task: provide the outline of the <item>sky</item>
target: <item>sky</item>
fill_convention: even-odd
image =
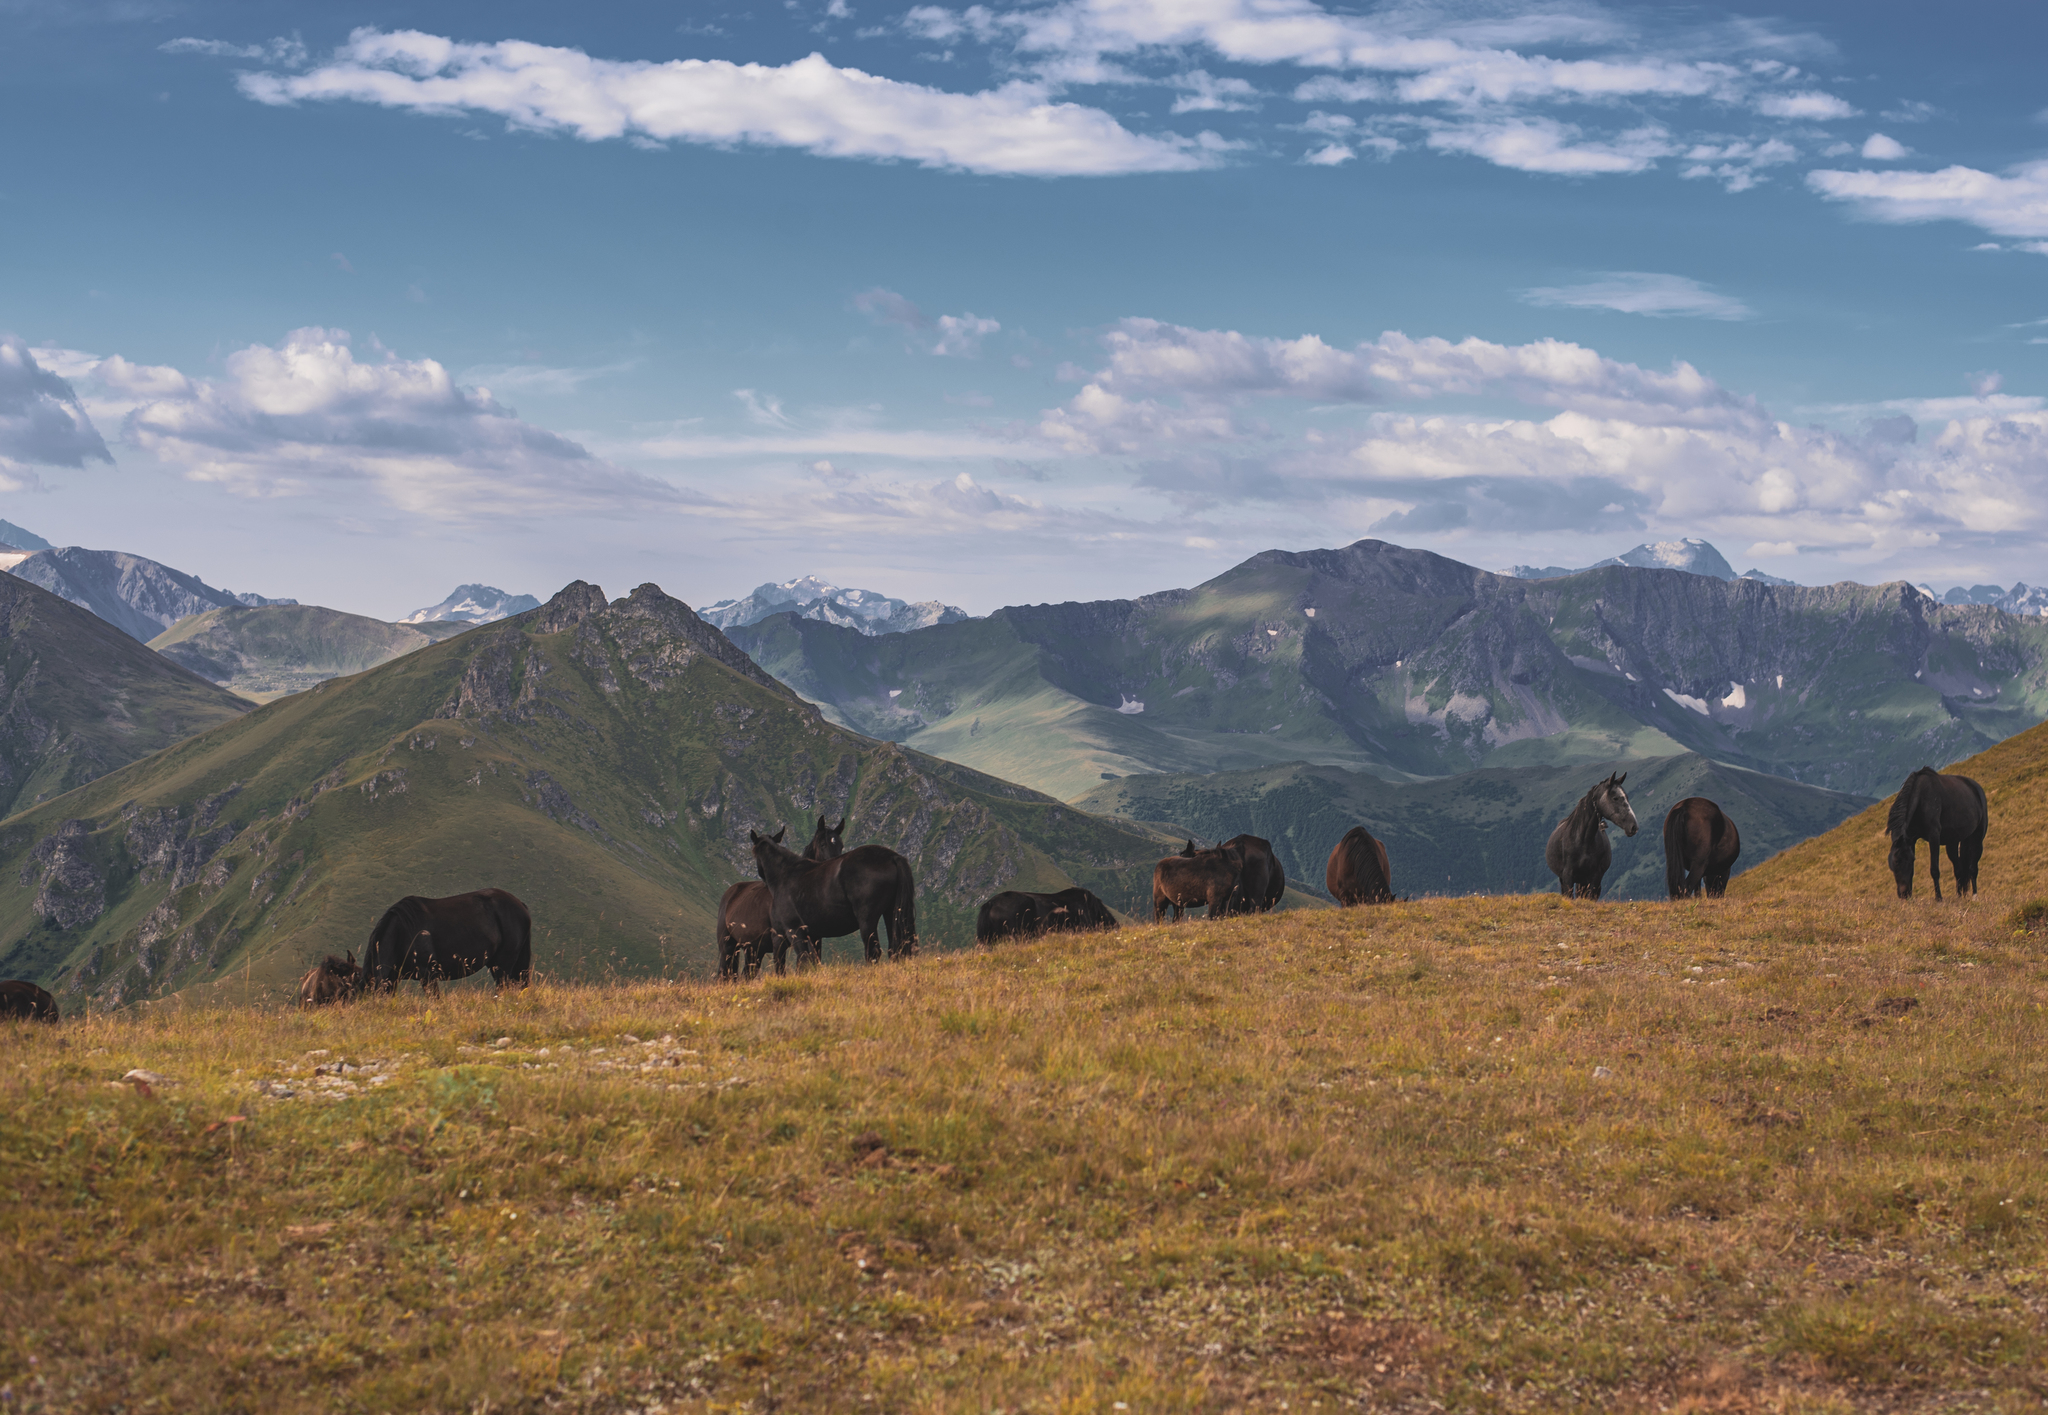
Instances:
[[[2048,561],[2048,13],[2032,3],[1917,5],[1316,4],[1314,0],[1069,0],[964,7],[843,0],[620,6],[0,0],[0,515],[52,541],[143,554],[226,587],[395,618],[471,581],[543,596],[579,577],[619,595],[648,580],[697,605],[800,575],[966,607],[1125,596],[1198,583],[1257,552],[1386,539],[1482,566],[1587,564],[1646,540],[1703,536],[1734,562],[1804,582],[2042,583]]]

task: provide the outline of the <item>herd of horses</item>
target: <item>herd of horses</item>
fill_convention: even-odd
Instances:
[[[916,952],[915,885],[908,859],[884,845],[844,846],[845,816],[835,826],[821,816],[802,854],[785,848],[786,826],[771,836],[748,832],[758,878],[732,884],[719,902],[716,937],[719,977],[755,976],[770,953],[779,974],[793,950],[799,967],[820,960],[823,940],[859,934],[869,962],[880,960],[883,929],[892,960]],[[511,893],[495,888],[436,899],[410,895],[387,908],[372,930],[362,958],[328,955],[302,978],[297,999],[303,1007],[339,1002],[415,979],[433,996],[441,984],[488,970],[498,988],[531,981],[531,911]],[[1918,842],[1926,841],[1934,896],[1942,898],[1940,855],[1947,852],[1956,894],[1975,893],[1988,821],[1987,794],[1975,780],[1922,767],[1906,777],[1888,812],[1889,862],[1901,900],[1912,896]],[[1268,840],[1242,833],[1205,849],[1192,841],[1154,866],[1151,896],[1154,923],[1204,907],[1210,918],[1271,911],[1286,893],[1286,873]],[[1639,828],[1621,773],[1594,784],[1549,835],[1544,858],[1566,897],[1598,900],[1613,857],[1607,826],[1633,837]],[[1723,895],[1741,849],[1738,827],[1714,801],[1691,796],[1670,807],[1663,824],[1667,890],[1672,899]],[[979,907],[975,936],[981,944],[1119,927],[1116,915],[1090,890],[1077,886],[1053,893],[1004,890]],[[1331,899],[1345,907],[1395,902],[1387,847],[1361,826],[1352,826],[1330,851],[1324,880]],[[60,1011],[50,993],[31,982],[0,981],[0,1019],[57,1022]]]

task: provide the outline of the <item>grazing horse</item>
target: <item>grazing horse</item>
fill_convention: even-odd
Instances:
[[[429,995],[439,996],[439,981],[460,979],[488,967],[500,992],[509,977],[525,988],[531,976],[531,917],[526,905],[505,890],[487,889],[438,899],[409,896],[390,906],[374,928],[361,965],[362,985],[390,993],[401,979],[417,979]]]
[[[1691,796],[1675,804],[1666,815],[1663,832],[1669,898],[1698,897],[1704,891],[1708,897],[1723,897],[1733,866],[1740,853],[1740,835],[1735,823],[1710,799]]]
[[[1900,899],[1911,899],[1916,842],[1923,839],[1929,843],[1930,873],[1936,898],[1942,898],[1938,848],[1946,848],[1952,869],[1957,896],[1976,893],[1978,871],[1988,826],[1988,800],[1982,787],[1971,778],[1937,773],[1932,767],[1922,767],[1908,776],[1895,797],[1888,817],[1887,832],[1891,838],[1889,861]]]
[[[991,943],[1006,938],[1027,938],[1055,932],[1075,932],[1117,928],[1115,917],[1097,896],[1084,888],[1077,886],[1055,893],[1001,892],[983,904],[977,915],[976,942]]]
[[[1638,822],[1622,788],[1626,777],[1625,773],[1611,776],[1590,789],[1552,833],[1546,845],[1546,864],[1559,880],[1563,896],[1597,900],[1601,895],[1603,878],[1612,861],[1612,849],[1604,830],[1610,821],[1631,837],[1637,833]]]
[[[51,994],[36,984],[21,980],[0,981],[0,1019],[44,1022],[54,1024],[60,1020],[59,1008]]]
[[[1286,875],[1268,840],[1248,834],[1240,834],[1223,843],[1226,848],[1235,846],[1243,851],[1245,861],[1237,895],[1233,898],[1230,913],[1268,912],[1277,905],[1285,893]]]
[[[1177,922],[1185,910],[1206,903],[1210,919],[1222,917],[1230,911],[1244,872],[1246,856],[1243,847],[1229,843],[1198,851],[1190,841],[1182,853],[1159,860],[1154,870],[1152,897],[1155,923],[1163,921],[1169,909]]]
[[[354,953],[350,951],[345,958],[328,955],[303,977],[298,989],[297,1002],[299,1007],[307,1008],[352,1000],[362,983],[362,971],[356,961]]]
[[[749,832],[758,871],[771,896],[770,921],[777,974],[784,973],[788,947],[796,945],[800,963],[820,959],[822,940],[859,932],[869,961],[881,959],[879,928],[886,921],[892,961],[915,953],[915,886],[909,862],[899,853],[879,845],[864,845],[830,860],[807,860],[768,838]]]
[[[718,976],[723,979],[739,977],[744,954],[744,972],[749,978],[757,974],[762,956],[772,944],[771,897],[767,886],[756,880],[742,880],[728,887],[721,899],[716,939],[719,959]],[[816,861],[835,858],[844,853],[843,840],[846,817],[834,828],[821,816],[803,858]],[[786,827],[767,838],[779,845],[787,833]]]
[[[1394,901],[1389,862],[1384,843],[1373,836],[1362,826],[1353,826],[1332,850],[1326,870],[1326,884],[1329,892],[1340,906],[1389,903]]]

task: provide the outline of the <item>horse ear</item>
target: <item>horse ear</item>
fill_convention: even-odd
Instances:
[[[767,840],[778,845],[783,842],[789,827],[785,824],[781,829],[777,831],[774,835],[767,837]]]
[[[353,967],[356,963],[356,959],[352,950],[347,952],[347,962]]]
[[[1614,784],[1619,787],[1624,784],[1626,779],[1627,773],[1625,772],[1613,778]]]
[[[843,833],[848,819],[847,815],[842,815],[838,825],[834,828],[833,833],[838,834]]]
[[[818,832],[823,832],[827,831],[827,818],[822,815],[817,817],[817,824],[816,828]]]

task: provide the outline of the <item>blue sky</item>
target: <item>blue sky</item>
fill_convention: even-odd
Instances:
[[[1704,535],[1736,562],[1799,578],[2003,583],[2048,578],[2048,91],[2039,62],[2048,25],[2034,5],[1807,5],[1758,9],[1540,5],[1347,7],[1288,0],[1080,0],[975,8],[797,0],[784,6],[261,5],[0,0],[0,128],[13,135],[0,189],[0,515],[60,542],[137,551],[232,587],[393,617],[472,579],[542,595],[579,576],[619,593],[650,579],[696,604],[799,573],[967,606],[1129,594],[1196,582],[1259,550],[1383,537],[1481,564],[1589,562],[1645,539]]]

